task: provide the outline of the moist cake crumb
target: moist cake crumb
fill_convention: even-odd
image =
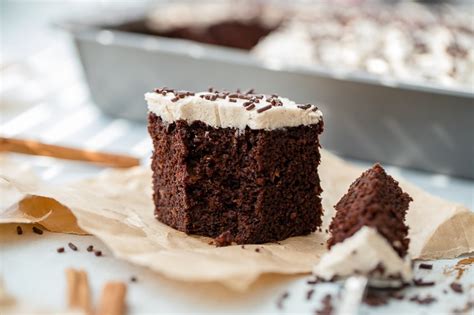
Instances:
[[[220,91],[213,89],[208,92],[194,93],[158,87],[155,92],[145,94],[150,108],[148,130],[153,142],[154,150],[152,160],[155,217],[160,221],[185,233],[212,237],[218,246],[228,245],[230,241],[239,244],[275,242],[293,236],[307,235],[315,231],[322,224],[321,187],[317,169],[320,162],[319,136],[323,130],[322,113],[298,108],[298,104],[274,95],[270,97],[250,91],[245,93]]]
[[[232,236],[230,232],[231,231],[225,231],[216,238],[215,237],[214,241],[217,247],[219,247],[228,246],[232,244]]]
[[[400,257],[404,257],[408,250],[409,239],[408,238],[408,228],[404,222],[409,203],[412,199],[408,194],[404,193],[399,186],[397,181],[387,174],[380,164],[375,164],[372,168],[366,171],[357,179],[352,183],[348,191],[335,206],[336,213],[330,225],[329,229],[331,236],[328,242],[328,248],[352,236],[364,226],[373,227],[391,244]]]

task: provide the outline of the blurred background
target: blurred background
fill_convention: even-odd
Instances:
[[[229,90],[255,88],[257,93],[276,93],[302,103],[318,104],[325,116],[324,147],[346,157],[370,162],[379,161],[392,165],[474,179],[474,93],[474,9],[472,1],[260,1],[254,0],[202,1],[17,1],[1,1],[1,133],[3,137],[27,137],[49,143],[66,144],[89,149],[104,149],[146,157],[152,149],[145,130],[146,108],[143,98],[145,92],[161,86],[196,91],[212,87]],[[52,177],[61,172],[61,166],[50,172]]]

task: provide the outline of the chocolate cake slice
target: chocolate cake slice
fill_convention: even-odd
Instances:
[[[320,195],[321,191],[318,169],[320,159],[318,135],[323,131],[322,113],[313,104],[299,105],[282,97],[247,93],[234,93],[213,91],[197,93],[160,89],[146,94],[149,110],[149,124],[148,129],[153,141],[154,150],[152,160],[155,217],[160,221],[185,233],[215,237],[225,235],[226,245],[231,240],[237,243],[261,243],[282,240],[289,237],[309,234],[321,225],[322,209]]]
[[[330,225],[329,230],[332,236],[328,241],[328,247],[330,248],[335,244],[341,242],[350,237],[364,226],[374,227],[382,236],[384,236],[388,241],[402,258],[406,255],[408,249],[409,241],[407,237],[408,229],[404,221],[409,204],[412,199],[408,194],[404,193],[399,186],[397,181],[387,174],[380,164],[375,164],[372,168],[364,172],[350,187],[348,191],[335,206],[336,213]]]

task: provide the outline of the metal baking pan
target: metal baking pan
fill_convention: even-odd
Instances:
[[[219,89],[254,88],[259,92],[283,95],[302,103],[318,103],[324,115],[325,129],[322,138],[322,146],[344,156],[474,179],[474,94],[468,90],[456,90],[427,85],[383,81],[367,74],[356,74],[344,75],[316,68],[300,67],[269,67],[245,51],[181,40],[120,31],[107,30],[90,25],[86,27],[70,23],[62,25],[72,33],[84,70],[93,100],[102,111],[108,114],[129,119],[145,121],[147,111],[143,96],[145,92],[160,86],[196,91],[207,89],[210,85]]]

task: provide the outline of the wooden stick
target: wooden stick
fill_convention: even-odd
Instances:
[[[127,288],[125,284],[121,282],[108,282],[103,288],[99,307],[96,315],[123,315],[125,312],[125,299]]]
[[[78,149],[42,143],[34,140],[18,139],[0,137],[0,151],[15,152],[25,154],[46,156],[51,157],[69,160],[82,161],[119,168],[124,168],[136,166],[140,164],[140,160],[133,157],[87,150]]]
[[[70,269],[66,269],[66,275],[68,291],[68,307],[71,309],[78,309],[83,311],[87,314],[91,314],[92,309],[91,302],[91,297],[87,274],[85,271],[81,270]]]

